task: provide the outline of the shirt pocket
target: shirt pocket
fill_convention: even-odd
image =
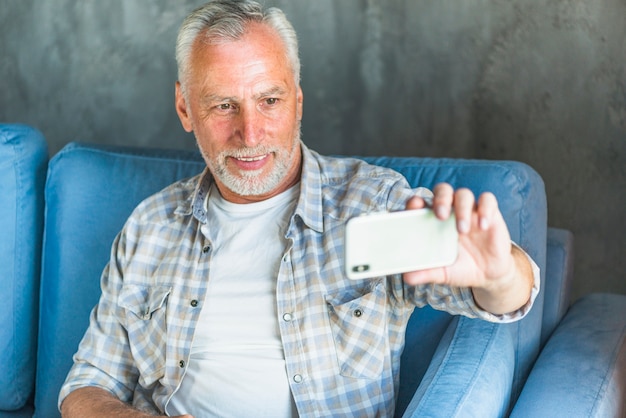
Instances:
[[[386,314],[386,294],[384,286],[379,283],[372,291],[355,299],[345,302],[335,303],[332,296],[327,297],[331,327],[341,375],[354,378],[375,379],[380,377],[389,351]]]
[[[129,284],[124,284],[118,298],[118,305],[125,310],[126,314],[123,320],[128,336],[129,346],[140,374],[140,384],[145,387],[149,387],[157,380],[163,376],[165,367],[165,356],[167,335],[166,314],[167,301],[172,288],[168,286],[153,286]]]

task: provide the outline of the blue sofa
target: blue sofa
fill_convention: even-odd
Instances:
[[[569,382],[597,393],[593,401],[589,396],[572,400],[572,404],[579,405],[605,413],[620,413],[626,394],[610,382],[625,382],[624,335],[626,316],[616,317],[626,304],[625,295],[594,295],[575,305],[567,314],[571,276],[572,235],[566,231],[547,228],[547,206],[542,179],[528,166],[518,162],[446,159],[369,157],[371,163],[391,167],[405,175],[411,184],[428,187],[443,180],[478,192],[489,190],[496,194],[513,238],[535,259],[542,271],[543,288],[530,315],[515,324],[498,325],[451,315],[428,308],[416,309],[407,328],[407,341],[403,357],[397,416],[476,417],[507,416],[511,411],[518,416],[556,416],[523,413],[532,404],[544,404],[544,397],[563,399],[570,395],[567,387],[553,382]],[[57,417],[57,395],[87,324],[89,313],[99,298],[99,276],[109,257],[110,245],[132,209],[144,198],[176,180],[199,173],[204,164],[196,152],[69,144],[48,162],[45,142],[38,131],[20,125],[0,125],[0,214],[12,207],[14,212],[0,218],[2,231],[11,231],[13,235],[3,239],[0,266],[1,293],[16,303],[0,306],[2,344],[0,384],[0,417]],[[580,355],[587,360],[592,374],[612,377],[604,380],[604,390],[588,377],[571,373],[567,363],[557,367],[553,358],[579,360]],[[584,325],[591,336],[599,326],[606,338],[586,338],[587,350],[580,353],[571,345]],[[606,314],[600,317],[594,313],[591,321],[586,313],[595,309]],[[27,267],[10,267],[21,262]],[[554,392],[543,390],[547,384]]]

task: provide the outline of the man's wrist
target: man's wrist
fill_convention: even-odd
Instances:
[[[518,247],[512,244],[511,249],[511,260],[507,273],[497,279],[493,279],[489,281],[487,286],[480,288],[472,288],[472,293],[476,304],[479,308],[496,315],[508,314],[517,310],[526,304],[531,297],[533,282],[533,272],[525,253]]]

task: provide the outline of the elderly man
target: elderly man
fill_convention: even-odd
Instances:
[[[530,309],[538,287],[536,267],[523,251],[513,245],[493,194],[487,193],[476,199],[471,192],[440,184],[430,193],[420,189],[412,190],[399,174],[355,160],[326,158],[308,149],[299,139],[304,97],[299,84],[299,59],[295,31],[278,8],[264,10],[255,2],[218,0],[209,3],[188,15],[179,32],[177,48],[179,75],[174,102],[184,130],[193,132],[208,168],[198,176],[176,183],[141,203],[114,242],[111,259],[102,276],[103,292],[59,398],[64,417],[141,417],[155,414],[198,417],[393,416],[405,325],[414,307],[427,304],[452,313],[504,322],[519,319]],[[440,219],[456,214],[460,253],[455,263],[447,267],[363,280],[346,279],[342,250],[346,220],[363,213],[423,208],[427,200]],[[361,315],[353,314],[356,305]]]

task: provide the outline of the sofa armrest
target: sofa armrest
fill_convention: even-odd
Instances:
[[[512,414],[511,418],[532,417],[626,417],[626,295],[604,294],[593,294],[584,297],[574,304],[547,343],[529,377]]]
[[[0,124],[0,301],[0,407],[0,416],[8,415],[9,411],[24,410],[28,405],[35,386],[35,376],[40,264],[44,203],[43,194],[48,156],[47,144],[42,134],[34,128],[24,125]]]
[[[574,237],[572,233],[568,230],[548,227],[547,240],[546,276],[543,288],[545,293],[544,300],[541,340],[542,347],[550,336],[567,311],[569,307],[571,299],[571,290],[573,279]]]
[[[450,324],[440,343],[428,369],[403,416],[408,417],[496,417],[503,416],[508,408],[514,372],[515,356],[512,334],[507,324],[495,324],[476,319],[456,317]]]

